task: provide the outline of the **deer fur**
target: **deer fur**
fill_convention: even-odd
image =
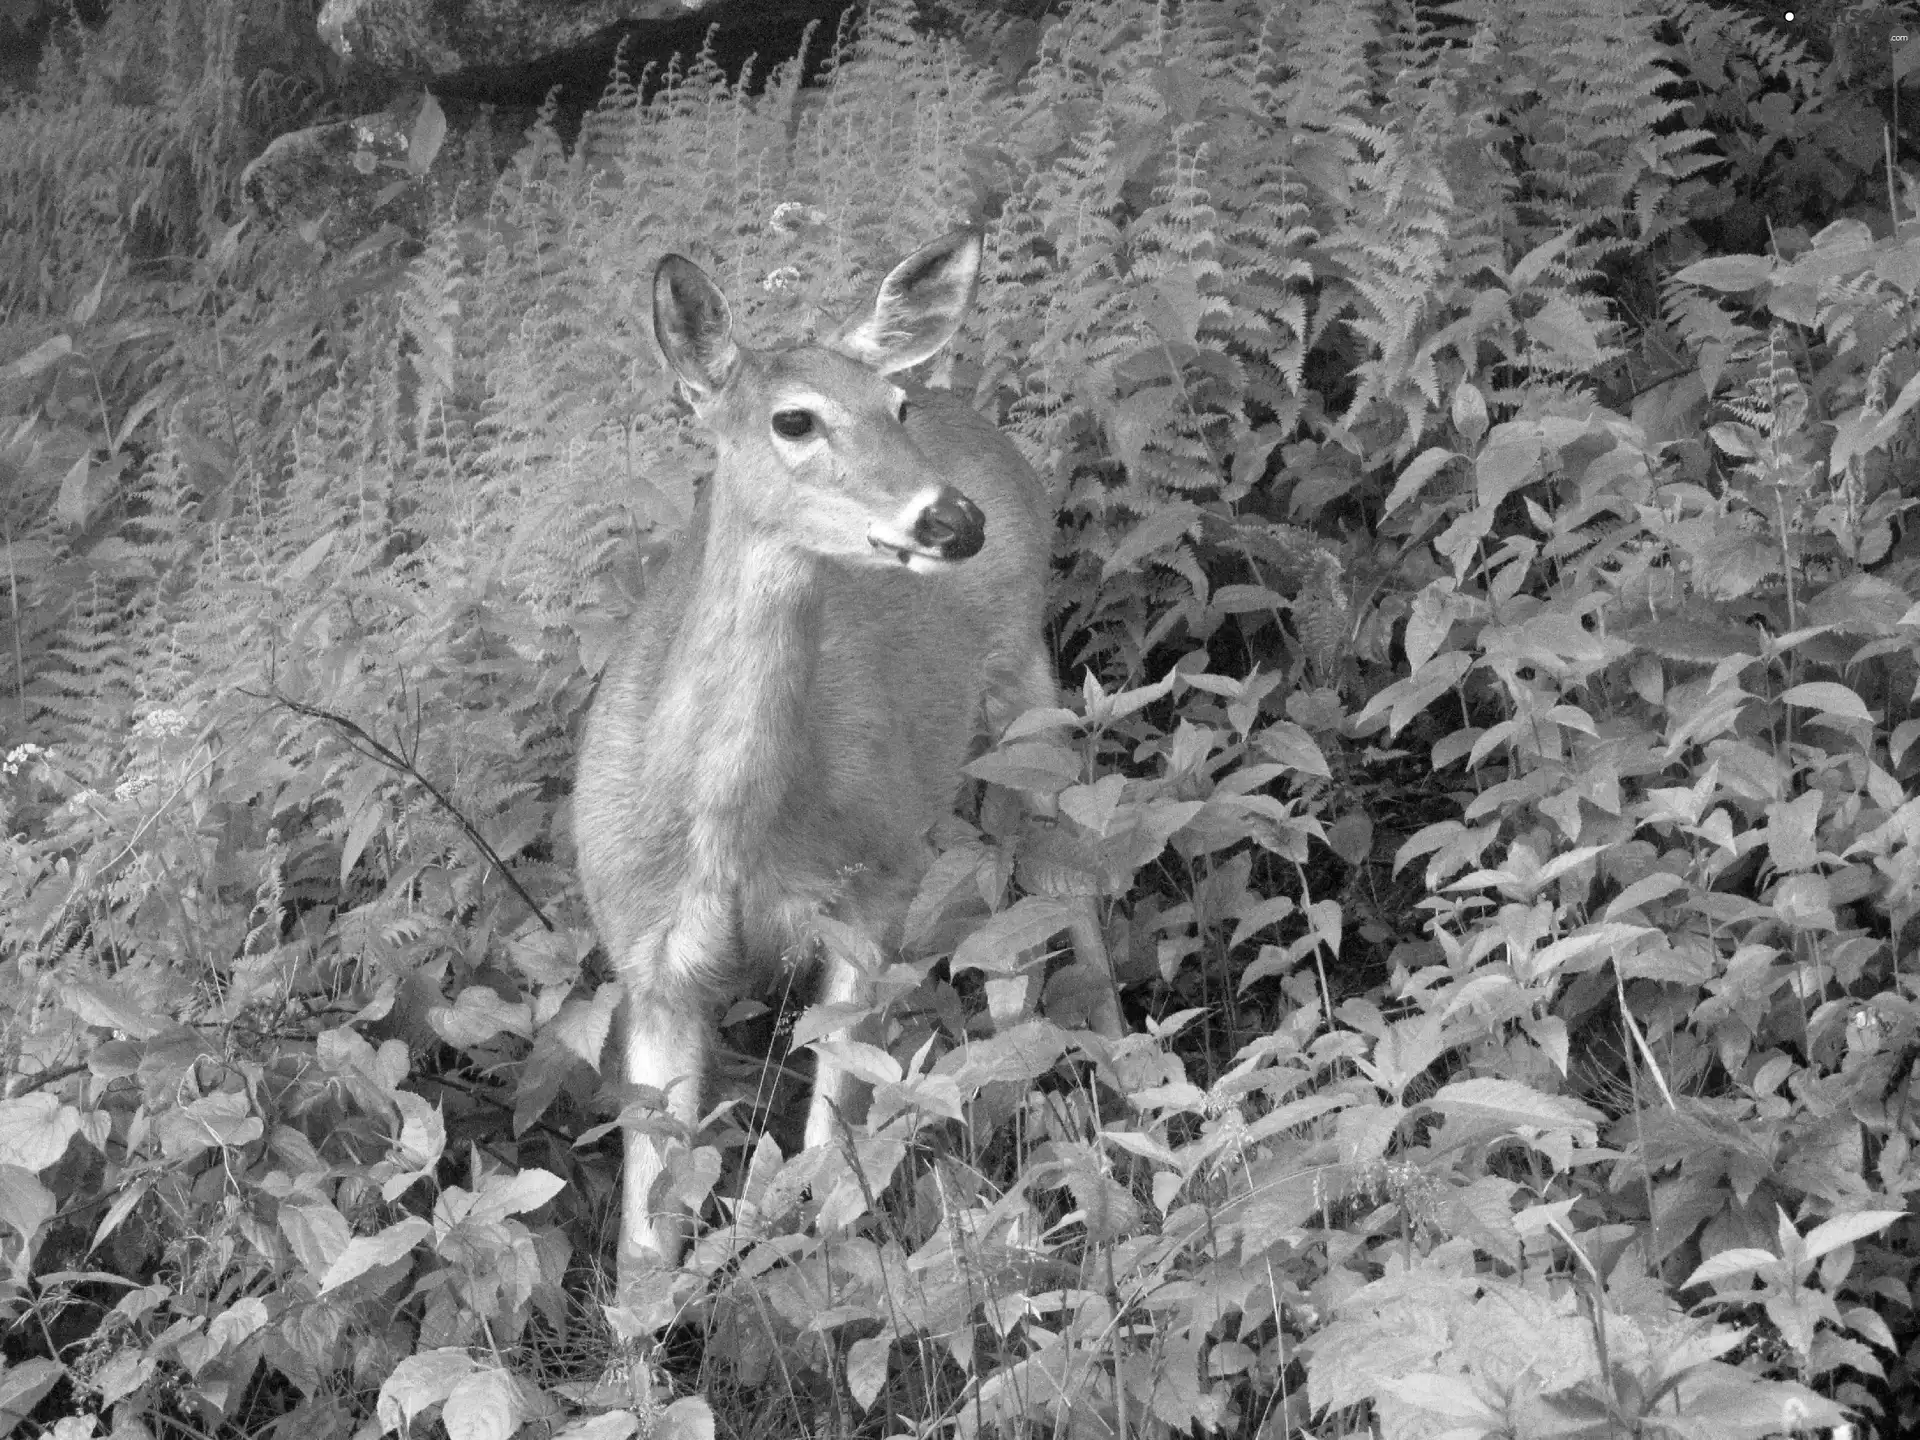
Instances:
[[[905,911],[931,858],[929,830],[953,810],[992,695],[1012,711],[1058,700],[1041,624],[1052,522],[1042,483],[1009,439],[957,397],[891,378],[937,352],[953,335],[971,298],[981,254],[979,237],[961,231],[916,251],[824,342],[755,352],[737,344],[725,298],[692,262],[669,255],[656,270],[653,314],[659,347],[717,444],[717,467],[691,532],[650,586],[605,674],[586,727],[575,792],[575,829],[583,884],[600,935],[623,986],[624,1080],[666,1093],[672,1114],[694,1126],[717,1007],[801,960],[821,961],[823,1002],[862,1001],[880,961],[899,945]],[[628,1132],[619,1259],[622,1291],[641,1267],[679,1261],[692,1221],[652,1193],[663,1162],[655,1139]],[[822,1058],[804,1132],[809,1146],[829,1140],[850,1078]],[[1098,947],[1091,924],[1075,940]]]

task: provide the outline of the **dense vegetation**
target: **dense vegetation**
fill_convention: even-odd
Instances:
[[[237,171],[272,127],[325,112],[324,78],[274,73],[258,31],[302,7],[171,0],[60,35],[32,93],[0,112],[0,530],[9,625],[1,811],[0,1436],[342,1440],[439,1423],[452,1439],[730,1435],[1759,1436],[1852,1421],[1886,1436],[1920,1425],[1914,1286],[1920,897],[1920,553],[1912,541],[1920,228],[1882,116],[1906,57],[1840,10],[1810,44],[1693,0],[1466,0],[1436,5],[1087,0],[1058,15],[927,38],[904,3],[879,3],[815,91],[785,67],[755,87],[696,63],[656,90],[620,75],[573,142],[473,128],[442,145],[431,104],[393,184],[437,218],[332,250],[319,223],[266,225],[237,209]],[[599,1068],[616,1001],[576,888],[566,820],[573,740],[615,629],[710,463],[650,347],[647,286],[665,249],[707,265],[754,336],[797,334],[913,246],[972,217],[986,224],[988,277],[942,377],[998,416],[1056,486],[1060,709],[1031,714],[975,766],[985,800],[954,828],[910,918],[915,948],[885,980],[887,1047],[855,1054],[879,1101],[839,1150],[792,1155],[766,1005],[737,1006],[723,1113],[675,1152],[676,1186],[709,1223],[673,1287],[605,1310],[621,1097]],[[1075,1025],[1077,972],[1025,955],[1071,892],[1098,896],[1136,1033],[1115,1045]],[[1058,802],[1058,825],[1022,824],[1018,791]]]

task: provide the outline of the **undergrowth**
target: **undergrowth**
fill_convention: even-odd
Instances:
[[[384,233],[350,252],[233,210],[242,107],[232,0],[177,0],[160,17],[192,45],[75,37],[33,98],[0,114],[0,513],[9,624],[0,997],[0,1434],[341,1439],[436,1423],[454,1440],[713,1435],[1758,1436],[1851,1423],[1892,1436],[1915,1424],[1912,1068],[1920,1043],[1911,925],[1920,904],[1920,577],[1909,530],[1920,234],[1885,169],[1870,80],[1704,4],[1582,0],[1432,7],[1088,0],[1054,16],[925,38],[905,3],[878,3],[813,90],[790,60],[753,86],[699,59],[655,87],[620,74],[569,148],[543,120],[488,187],[446,187],[416,251]],[[706,1224],[683,1273],[632,1309],[605,1310],[622,1098],[600,1067],[619,992],[594,948],[565,836],[574,735],[645,568],[685,525],[710,458],[674,399],[647,332],[652,265],[671,249],[715,275],[749,337],[802,334],[918,243],[972,219],[989,256],[976,312],[938,375],[1001,420],[1054,485],[1062,706],[1029,714],[972,768],[986,798],[948,832],[882,990],[887,1047],[857,1056],[877,1103],[842,1146],[793,1155],[788,1076],[827,1025],[803,1016],[772,1063],[774,996],[735,1007],[720,1110],[673,1172]],[[1059,876],[1098,898],[1135,1032],[1116,1044],[1077,1027],[1072,975],[1021,957],[1059,925]],[[1742,206],[1774,222],[1765,254],[1713,252]],[[1061,819],[1030,833],[1009,801],[1022,792]],[[170,83],[127,87],[142,54]]]

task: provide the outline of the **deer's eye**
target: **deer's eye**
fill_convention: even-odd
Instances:
[[[904,425],[912,407],[908,398],[903,396],[899,402],[896,412],[896,422]]]
[[[800,409],[788,409],[775,412],[771,418],[772,427],[776,435],[789,440],[798,440],[806,438],[815,432],[815,418],[810,412]]]

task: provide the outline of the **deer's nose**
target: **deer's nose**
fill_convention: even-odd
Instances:
[[[965,560],[979,553],[985,542],[985,516],[976,504],[956,490],[945,488],[920,513],[915,522],[912,537],[918,546],[949,561]]]

